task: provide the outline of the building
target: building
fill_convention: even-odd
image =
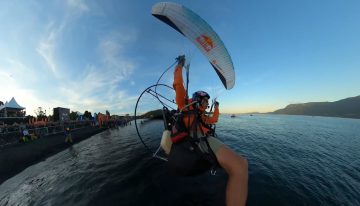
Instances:
[[[25,114],[26,112],[22,110],[25,110],[25,107],[20,106],[13,97],[12,98],[9,102],[5,102],[5,104],[1,105],[0,106],[0,117],[25,117]]]
[[[69,121],[70,119],[70,110],[71,109],[58,107],[53,109],[53,117],[55,122],[58,121]]]

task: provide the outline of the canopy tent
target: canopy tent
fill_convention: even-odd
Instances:
[[[12,98],[9,102],[5,102],[5,104],[0,106],[0,117],[12,117],[22,115],[22,116],[26,113],[22,112],[20,112],[26,108],[21,106],[17,103],[17,102],[13,96]]]

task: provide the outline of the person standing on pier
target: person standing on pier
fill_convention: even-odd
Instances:
[[[69,143],[67,142],[72,143],[73,142],[72,137],[70,130],[70,129],[68,126],[65,130],[65,143]]]

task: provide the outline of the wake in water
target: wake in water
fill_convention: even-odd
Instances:
[[[247,205],[360,205],[360,179],[358,175],[360,171],[359,153],[360,141],[360,120],[316,117],[269,115],[239,116],[232,118],[223,115],[218,126],[219,138],[249,160],[249,193]],[[79,143],[70,148],[31,167],[0,185],[0,205],[123,205],[223,205],[224,201],[227,175],[221,170],[213,177],[208,173],[197,177],[181,178],[173,176],[169,173],[165,162],[151,158],[136,136],[136,129],[132,126],[103,132]],[[149,133],[144,136],[147,142],[155,141],[163,126],[161,121],[154,121],[143,125]]]

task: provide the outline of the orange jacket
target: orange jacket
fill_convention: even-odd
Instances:
[[[186,106],[186,91],[183,84],[182,70],[183,68],[182,66],[178,64],[175,69],[174,73],[174,77],[173,88],[175,89],[176,97],[176,102],[178,106],[178,109],[181,110]],[[205,110],[203,107],[203,112],[201,116],[202,121],[206,124],[213,124],[217,122],[218,120],[219,115],[219,111],[218,107],[215,107],[214,113],[211,117],[204,114]],[[186,127],[189,128],[188,122],[189,123],[190,121],[190,125],[192,125],[194,118],[194,114],[187,116],[185,112],[184,121]],[[201,125],[202,130],[205,134],[210,130],[206,128],[202,126]],[[187,103],[191,103],[191,99],[188,99]],[[192,108],[194,107],[190,106],[190,110],[194,109]],[[184,109],[184,111],[186,111],[189,109]]]

